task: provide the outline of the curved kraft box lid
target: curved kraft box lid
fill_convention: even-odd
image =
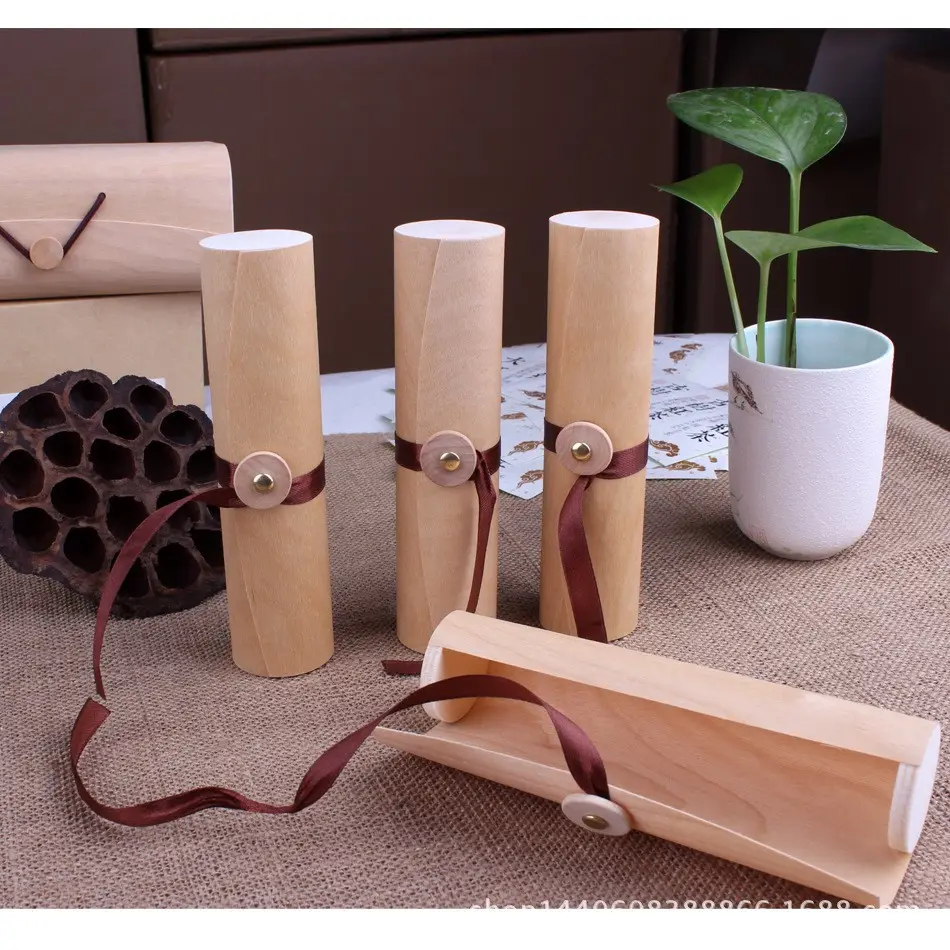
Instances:
[[[0,300],[193,291],[200,290],[199,241],[207,236],[233,230],[232,182],[228,150],[217,143],[139,143],[107,145],[0,146],[0,226],[27,250],[43,239],[42,248],[53,247],[53,261],[102,192],[107,196],[77,240],[57,264],[33,255],[46,269],[23,256],[8,240],[0,236]]]

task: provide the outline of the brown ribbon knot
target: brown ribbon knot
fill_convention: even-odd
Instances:
[[[474,482],[478,506],[476,549],[472,581],[466,608],[466,612],[475,612],[481,590],[491,525],[498,494],[491,478],[500,468],[501,446],[500,440],[496,445],[484,451],[476,449],[476,464],[469,481]],[[394,437],[396,464],[404,468],[419,472],[423,471],[421,456],[423,445],[403,439],[397,433]]]
[[[634,447],[614,452],[606,468],[594,475],[578,475],[566,497],[558,519],[558,542],[562,566],[578,637],[608,643],[602,604],[584,527],[583,504],[585,494],[595,478],[618,479],[633,476],[645,468],[648,456],[649,439]],[[544,425],[544,444],[547,451],[556,452],[556,442],[562,428],[546,419]]]

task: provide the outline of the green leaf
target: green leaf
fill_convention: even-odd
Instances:
[[[833,246],[824,241],[802,237],[801,232],[795,235],[773,232],[746,230],[737,230],[726,233],[726,237],[757,260],[759,264],[769,263],[779,257],[795,252],[821,247]]]
[[[935,253],[934,249],[920,242],[905,232],[873,216],[854,216],[820,222],[801,230],[794,235],[774,232],[741,230],[726,232],[726,237],[757,260],[761,264],[791,253],[822,247],[847,247],[871,250],[921,251]]]
[[[692,90],[671,95],[666,102],[672,112],[687,125],[755,155],[781,164],[792,174],[800,173],[832,150],[840,141],[846,129],[846,115],[841,105],[830,97],[815,93],[754,87],[728,87]]]
[[[830,245],[875,250],[916,251],[936,253],[935,249],[917,240],[907,233],[873,216],[861,215],[824,221],[800,230],[798,235],[824,241]]]
[[[684,180],[665,186],[656,186],[660,191],[671,194],[696,206],[714,218],[720,218],[725,208],[737,192],[742,180],[743,174],[741,167],[735,164],[723,164]]]

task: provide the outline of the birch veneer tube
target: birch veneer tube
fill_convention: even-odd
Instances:
[[[318,468],[324,459],[312,236],[299,231],[263,230],[219,235],[202,240],[201,283],[217,456],[236,465],[253,452],[273,452],[284,460],[294,478]],[[324,664],[333,654],[333,640],[325,493],[303,504],[221,510],[233,659],[241,669],[259,676],[285,676],[306,673]]]
[[[657,218],[628,212],[584,211],[555,215],[549,223],[549,258],[546,420],[558,427],[587,422],[607,434],[602,447],[585,436],[577,441],[595,451],[618,452],[642,445],[648,437],[652,353],[655,311],[659,225]],[[600,597],[607,640],[623,637],[635,628],[638,617],[646,472],[615,479],[595,478],[583,497],[583,523]],[[577,633],[559,548],[559,520],[564,503],[578,476],[578,467],[570,460],[570,438],[566,453],[545,452],[543,500],[540,621],[544,628],[571,634]]]
[[[373,736],[384,744],[560,803],[567,819],[597,834],[616,835],[636,829],[862,904],[885,905],[894,899],[925,824],[939,762],[940,723],[736,674],[458,611],[444,618],[433,634],[422,664],[420,684],[425,687],[458,677],[485,674],[501,676],[543,698],[582,730],[601,757],[609,784],[609,799],[579,789],[578,772],[564,760],[546,713],[531,704],[474,697],[427,702],[424,709],[439,722],[427,733],[408,733],[378,727]]]
[[[497,225],[473,221],[439,220],[410,223],[396,228],[394,238],[396,386],[396,435],[403,440],[423,446],[440,433],[456,433],[482,453],[495,447],[500,439],[501,348],[505,229]],[[478,504],[474,487],[465,481],[450,487],[435,483],[427,474],[398,465],[396,474],[397,602],[397,636],[405,646],[423,652],[434,628],[448,612],[465,607],[472,585],[476,555]],[[477,612],[494,616],[497,602],[497,505],[488,538]],[[497,491],[497,472],[491,479]]]

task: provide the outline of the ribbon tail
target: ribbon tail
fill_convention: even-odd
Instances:
[[[478,505],[478,521],[476,543],[476,550],[472,581],[466,612],[475,613],[481,591],[487,555],[487,551],[494,512],[497,501],[497,492],[492,480],[492,473],[483,452],[479,452],[476,467],[472,477],[476,490]]]
[[[230,789],[214,786],[196,788],[135,805],[113,806],[98,801],[83,783],[79,773],[80,760],[88,744],[109,718],[110,711],[95,699],[87,699],[72,729],[70,744],[70,764],[79,796],[97,815],[112,822],[133,827],[146,827],[170,822],[209,808],[219,808],[264,814],[289,814],[307,809],[325,795],[367,738],[382,721],[394,713],[426,703],[461,698],[499,698],[527,702],[545,709],[555,729],[567,767],[582,791],[610,800],[610,795],[605,766],[596,747],[583,729],[565,715],[516,681],[490,674],[475,674],[446,679],[416,689],[398,703],[329,748],[310,767],[301,782],[292,804],[276,805],[256,801]]]
[[[126,540],[114,562],[102,590],[97,615],[93,646],[93,669],[97,693],[104,699],[105,695],[100,666],[104,635],[115,600],[123,583],[136,560],[161,527],[182,507],[192,501],[199,501],[223,507],[232,507],[238,500],[232,488],[212,488],[178,499],[158,509],[143,520]]]
[[[320,799],[332,786],[352,757],[377,726],[394,713],[427,703],[464,698],[491,698],[510,699],[530,703],[545,709],[556,732],[565,761],[572,776],[583,791],[610,800],[610,795],[605,766],[597,748],[581,727],[520,683],[494,674],[471,674],[448,678],[418,688],[385,712],[341,740],[321,755],[304,776],[295,798],[294,808],[299,811]]]
[[[585,494],[592,482],[592,476],[578,476],[565,498],[558,520],[558,542],[563,571],[573,614],[577,635],[582,638],[606,643],[608,641],[600,596],[583,522],[583,503]]]

